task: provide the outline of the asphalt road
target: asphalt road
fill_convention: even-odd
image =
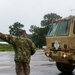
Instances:
[[[30,70],[30,75],[75,75],[75,69],[72,74],[62,74],[56,67],[55,62],[48,58],[44,55],[44,51],[43,50],[39,50],[41,51],[37,51],[32,57],[31,55],[31,61],[30,65],[31,69],[30,67],[31,72]],[[15,70],[14,56],[14,52],[0,52],[0,75],[16,75]],[[50,60],[50,61],[49,62],[49,60]]]

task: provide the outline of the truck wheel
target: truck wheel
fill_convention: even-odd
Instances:
[[[73,71],[74,70],[74,66],[73,66],[69,64],[64,63],[56,62],[56,65],[59,71],[68,73]]]

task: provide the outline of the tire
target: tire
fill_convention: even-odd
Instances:
[[[58,70],[64,73],[70,73],[74,70],[74,66],[73,66],[69,64],[64,63],[56,62],[56,67],[57,65]]]

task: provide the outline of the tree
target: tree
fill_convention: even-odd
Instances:
[[[45,38],[47,31],[46,33],[47,29],[46,27],[44,28],[38,27],[35,25],[31,25],[30,29],[29,30],[32,34],[31,40],[32,39],[36,46],[37,47],[41,48],[44,44],[45,46]]]
[[[24,27],[24,25],[18,22],[13,23],[15,24],[9,26],[9,30],[10,28],[9,32],[10,34],[18,36],[19,35],[19,31]]]
[[[39,44],[39,27],[38,27],[35,25],[31,25],[29,30],[32,34],[31,40],[32,39],[36,46],[37,48]]]
[[[41,22],[41,26],[45,26],[45,27],[49,26],[50,23],[52,23],[52,21],[56,19],[60,18],[62,17],[54,13],[49,13],[51,14],[46,14],[43,18],[43,20]]]

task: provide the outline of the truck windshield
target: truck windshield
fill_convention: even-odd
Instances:
[[[67,36],[69,34],[70,22],[71,21],[64,20],[62,21],[57,23],[53,23],[49,31],[47,36]]]
[[[57,30],[58,23],[53,23],[53,25],[51,25],[51,27],[48,33],[48,36],[55,36],[56,28]]]

